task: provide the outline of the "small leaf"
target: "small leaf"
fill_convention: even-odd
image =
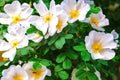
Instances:
[[[68,79],[69,75],[66,71],[61,71],[59,72],[58,73],[59,77],[64,80]]]
[[[85,51],[81,52],[81,54],[82,60],[87,61],[89,61],[91,58],[90,53],[86,52],[88,51]]]
[[[61,49],[65,43],[65,39],[66,38],[62,37],[56,41],[55,44],[55,45],[57,49]]]
[[[73,35],[72,34],[68,34],[63,37],[66,39],[72,39],[73,37]]]
[[[86,49],[85,45],[83,44],[85,43],[81,43],[81,44],[73,47],[74,50],[77,51],[85,51]]]
[[[66,56],[63,52],[62,54],[58,55],[56,61],[57,63],[61,63],[65,60]]]
[[[71,59],[73,59],[73,60],[78,58],[78,54],[73,51],[69,51],[67,52],[66,52],[68,57]]]
[[[35,69],[38,69],[42,67],[40,63],[39,62],[35,62],[33,65],[34,70]]]
[[[72,67],[72,63],[71,60],[67,59],[63,62],[63,64],[62,65],[64,69],[70,69]]]
[[[39,62],[42,64],[46,66],[50,66],[51,65],[51,61],[50,61],[46,59],[43,59]]]
[[[56,67],[55,65],[55,72],[58,72],[64,69],[62,67],[61,65],[57,65]]]
[[[29,52],[29,48],[27,47],[23,48],[21,48],[20,51],[21,51],[21,55],[27,55]]]

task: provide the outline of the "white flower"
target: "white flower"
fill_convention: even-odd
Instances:
[[[30,8],[29,4],[25,3],[24,3],[21,5],[19,1],[15,1],[10,4],[6,4],[4,7],[4,9],[5,13],[0,13],[0,23],[3,24],[9,24],[7,25],[16,24],[20,24],[24,26],[25,27],[29,27],[30,25],[28,21],[31,14],[32,14],[33,10],[34,9]]]
[[[37,43],[41,41],[43,38],[43,36],[38,33],[31,33],[33,34],[29,34],[27,35],[28,39],[33,41]]]
[[[56,26],[57,33],[61,32],[63,30],[63,28],[67,26],[68,23],[67,22],[68,21],[68,15],[62,9],[59,15],[58,15],[58,22]],[[60,10],[60,8],[59,7],[61,6],[57,7],[58,10]],[[59,8],[59,9],[58,8]]]
[[[76,21],[76,20],[83,21],[86,17],[87,12],[90,10],[90,6],[83,1],[85,0],[78,0],[78,2],[75,1],[77,0],[65,0],[61,3],[61,7],[62,6],[64,10],[67,14],[69,17],[69,22],[72,23]]]
[[[42,67],[38,69],[34,69],[33,66],[34,63],[33,62],[29,62],[29,63],[23,65],[24,70],[26,70],[26,72],[27,72],[29,76],[29,80],[44,80],[44,79],[46,75],[51,76],[51,74],[50,70],[49,70],[44,66],[42,64]]]
[[[103,31],[105,30],[101,27],[109,25],[109,21],[106,17],[105,19],[105,15],[102,13],[102,9],[100,12],[96,14],[92,13],[89,18],[86,19],[86,21],[90,23],[93,28],[101,31]]]
[[[22,48],[28,46],[28,39],[26,35],[25,36],[25,32],[23,28],[21,27],[17,28],[16,26],[15,32],[14,30],[13,32],[11,28],[10,31],[7,31],[11,33],[6,33],[4,36],[8,42],[4,41],[5,40],[0,40],[0,51],[3,51],[2,56],[4,58],[9,58],[11,62],[13,60],[16,54],[16,49],[18,48]]]
[[[85,39],[85,44],[88,51],[89,52],[90,52],[93,59],[99,59],[108,60],[112,59],[115,55],[115,52],[111,49],[115,49],[117,46],[117,44],[114,40],[114,39],[113,35],[108,33],[108,34],[103,33],[105,32],[100,32],[92,31],[89,33],[89,36],[86,36]]]
[[[8,69],[3,70],[1,80],[29,80],[28,77],[27,73],[26,72],[23,68],[20,68],[22,67],[18,65],[18,66],[11,65]]]
[[[40,16],[38,22],[36,21],[37,22],[32,25],[34,25],[40,30],[42,31],[45,36],[46,33],[50,35],[51,36],[55,34],[56,30],[56,26],[58,22],[57,14],[58,15],[59,14],[56,9],[57,5],[56,7],[54,0],[51,1],[50,3],[50,7],[49,11],[48,9],[45,4],[44,4],[42,0],[40,0],[40,2],[38,4],[34,3],[34,6],[35,8],[38,12]],[[48,30],[48,33],[47,32]]]

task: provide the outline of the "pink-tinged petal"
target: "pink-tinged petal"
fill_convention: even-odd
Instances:
[[[23,48],[27,46],[28,46],[28,41],[29,43],[27,36],[23,37],[23,38],[19,43],[17,47],[18,48]]]
[[[101,54],[101,55],[105,57],[102,59],[106,60],[109,60],[113,58],[114,58],[115,54],[116,53],[112,50],[110,49],[106,49],[102,51]]]
[[[11,48],[10,44],[3,40],[0,40],[0,51],[5,51],[10,49]]]
[[[14,2],[10,4],[6,4],[4,7],[4,11],[10,16],[12,17],[16,15],[20,15],[19,14],[21,11],[21,5],[19,1],[14,1]]]
[[[91,54],[93,60],[100,59],[104,58],[104,56],[102,56],[99,52],[98,54],[94,53]]]
[[[27,35],[28,39],[33,41],[37,43],[41,41],[43,38],[44,37],[36,33],[31,33],[33,34],[29,34]]]
[[[35,25],[33,24],[37,24],[41,22],[41,20],[40,16],[34,15],[35,16],[30,16],[28,20],[29,23]]]
[[[56,26],[58,22],[58,18],[55,16],[53,16],[51,21],[49,25],[50,25],[49,28],[48,33],[50,36],[54,35],[56,31],[57,31]]]
[[[26,3],[23,3],[21,8],[22,8],[21,14],[19,15],[23,18],[21,19],[26,19],[27,18],[32,14],[33,10],[34,9],[30,8],[30,5]]]
[[[15,37],[14,36],[7,33],[3,36],[7,39],[7,40],[10,44],[14,39],[15,41]]]
[[[38,13],[42,16],[44,16],[47,12],[48,14],[48,10],[46,6],[42,0],[39,0],[41,1],[37,4],[35,3],[33,4]]]
[[[4,13],[0,13],[0,23],[3,24],[9,24],[13,21],[12,20],[8,15]]]
[[[9,58],[10,61],[14,61],[13,60],[16,54],[16,50],[17,49],[13,48],[9,50],[4,53],[3,53],[2,57],[7,58]]]
[[[54,14],[56,13],[56,8],[55,1],[53,0],[51,0],[50,5],[50,12]]]

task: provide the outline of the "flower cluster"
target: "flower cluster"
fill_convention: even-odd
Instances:
[[[91,24],[91,27],[96,30],[94,30],[90,31],[88,36],[85,37],[85,45],[87,50],[91,55],[93,60],[94,59],[99,59],[108,60],[112,59],[115,55],[115,52],[111,49],[115,49],[119,46],[118,45],[117,41],[114,41],[118,38],[118,34],[114,31],[110,33],[104,33],[105,29],[102,27],[109,25],[109,21],[108,20],[103,13],[101,9],[98,13],[92,13],[87,16],[87,15],[91,8],[90,9],[90,4],[83,0],[77,0],[79,1],[73,0],[64,0],[59,4],[56,5],[54,0],[51,0],[49,9],[42,0],[38,0],[40,1],[37,3],[33,3],[33,5],[38,15],[33,15],[34,10],[29,4],[25,3],[22,4],[18,1],[14,1],[10,4],[6,4],[4,7],[4,12],[6,13],[0,13],[0,23],[4,25],[4,24],[7,25],[7,32],[3,34],[4,38],[5,39],[0,39],[0,62],[5,62],[3,61],[10,60],[11,63],[17,55],[17,50],[29,46],[29,42],[32,41],[38,44],[39,43],[44,39],[48,39],[48,38],[53,36],[58,33],[59,33],[69,24],[71,24],[77,21],[86,23]],[[44,80],[44,79],[46,75],[50,76],[51,74],[50,70],[49,70],[44,66],[42,64],[41,68],[34,69],[33,66],[33,62],[30,62],[22,65],[22,67],[18,65],[18,66],[13,65],[11,66],[7,69],[3,70],[1,80]],[[38,30],[28,34],[27,32],[31,29],[31,25],[35,27]]]

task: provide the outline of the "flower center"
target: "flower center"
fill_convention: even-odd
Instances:
[[[47,14],[43,19],[45,23],[49,23],[51,21],[52,17],[52,15],[51,14]]]
[[[2,55],[4,52],[5,51],[0,51],[0,62],[4,62],[5,61],[9,59],[7,58],[3,58]]]
[[[77,18],[80,14],[78,10],[71,10],[69,14],[70,14],[70,18],[75,19],[73,18]]]
[[[18,40],[14,40],[11,44],[11,45],[12,48],[16,48],[18,46],[19,42]]]
[[[55,27],[59,30],[62,28],[63,22],[60,20],[59,19],[57,26]]]
[[[13,79],[14,80],[24,80],[22,76],[20,75],[15,75]]]
[[[98,21],[96,18],[92,17],[91,20],[92,24],[93,23],[98,27],[99,22]]]
[[[43,71],[39,69],[33,69],[32,71],[32,75],[35,79],[39,79],[43,74]]]
[[[94,42],[92,45],[92,49],[94,53],[100,53],[103,49],[103,47],[101,43],[99,42]]]
[[[14,16],[12,19],[13,24],[14,23],[17,23],[21,21],[21,17],[18,15],[19,16]]]

